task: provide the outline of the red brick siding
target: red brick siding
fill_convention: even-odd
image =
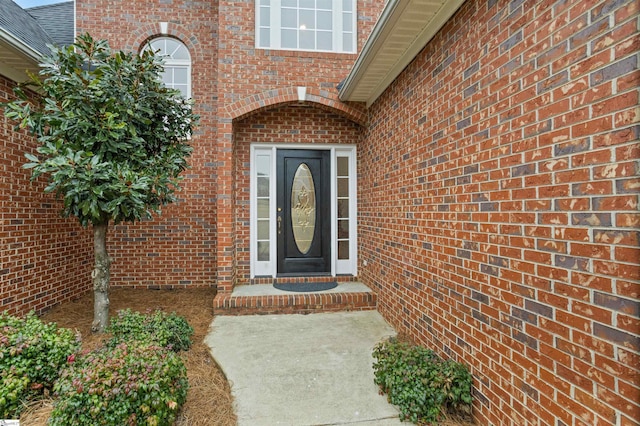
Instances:
[[[378,293],[379,310],[399,330],[445,355],[469,364],[475,379],[475,415],[481,425],[557,425],[636,424],[640,421],[638,291],[639,266],[638,245],[638,118],[638,3],[633,1],[491,1],[468,1],[371,108],[371,124],[359,149],[360,278]]]
[[[192,95],[196,102],[195,110],[201,117],[200,125],[191,140],[194,151],[189,161],[190,169],[183,173],[182,191],[178,194],[179,202],[161,208],[161,213],[152,220],[136,224],[120,224],[109,229],[108,249],[112,259],[112,285],[152,288],[173,288],[187,286],[210,286],[216,283],[216,196],[217,159],[216,146],[217,74],[217,1],[203,2],[185,1],[169,5],[159,0],[124,2],[78,0],[76,4],[78,33],[89,31],[93,37],[107,39],[113,49],[138,51],[149,38],[161,36],[159,22],[168,22],[168,34],[183,42],[189,49],[192,60]]]
[[[56,304],[76,298],[92,288],[90,275],[93,264],[91,232],[81,227],[75,218],[60,218],[61,204],[52,195],[44,194],[45,179],[30,183],[31,172],[21,167],[26,161],[25,152],[34,153],[38,143],[24,131],[13,132],[14,124],[4,117],[4,110],[0,108],[0,202],[0,311],[21,315],[33,310],[41,312]],[[0,76],[0,103],[13,98],[12,89],[15,83]]]
[[[250,242],[250,147],[251,143],[290,144],[356,144],[360,137],[360,126],[332,111],[306,106],[286,105],[256,114],[234,123],[235,170],[236,186],[234,190],[236,214],[236,280],[240,284],[248,284],[250,277],[250,253],[248,249]]]

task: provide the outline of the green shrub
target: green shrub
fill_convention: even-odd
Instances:
[[[470,411],[472,398],[471,397],[472,377],[465,365],[449,360],[442,360],[432,350],[391,340],[378,344],[374,350],[374,381],[388,397],[389,402],[399,407],[401,420],[429,423],[435,422],[446,412],[465,414]]]
[[[32,312],[22,319],[5,313],[0,314],[0,418],[18,418],[25,401],[41,396],[45,391],[51,390],[58,377],[60,370],[80,347],[79,336],[69,329],[60,328],[54,323],[44,323]]]
[[[188,384],[185,366],[177,354],[156,345],[150,345],[140,342],[121,343],[114,347],[104,347],[78,358],[62,371],[60,379],[54,387],[57,397],[50,421],[51,425],[172,425],[179,410],[186,399]]]
[[[122,342],[131,341],[137,341],[156,344],[174,351],[188,350],[191,345],[191,337],[194,331],[185,318],[177,315],[176,313],[167,314],[159,310],[147,315],[127,309],[118,312],[116,317],[111,319],[111,323],[106,332],[112,333],[113,337],[106,345],[113,347]]]

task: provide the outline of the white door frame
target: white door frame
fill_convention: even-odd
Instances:
[[[250,146],[250,277],[277,277],[277,237],[276,214],[276,150],[283,149],[325,150],[331,152],[330,168],[331,230],[331,276],[344,275],[357,275],[357,186],[356,145],[330,144],[269,144],[255,143]],[[349,259],[338,259],[338,229],[337,205],[338,187],[337,168],[338,158],[348,158],[348,212],[348,241],[342,240],[342,244],[348,244]],[[258,174],[257,169],[258,159],[262,166],[263,192],[265,189],[264,180],[268,179],[268,195],[261,194],[261,206],[268,204],[268,215],[265,207],[261,211],[262,217],[258,218]],[[268,248],[268,253],[259,260],[258,255],[258,224],[260,220],[263,231],[261,235],[260,244],[262,248]],[[264,228],[268,222],[268,239],[265,238]]]

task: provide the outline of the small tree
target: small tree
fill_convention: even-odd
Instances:
[[[79,37],[74,45],[66,48],[51,48],[52,54],[42,60],[40,77],[32,75],[30,82],[22,86],[31,86],[41,95],[37,102],[30,101],[21,88],[16,88],[17,100],[5,104],[5,115],[33,134],[39,142],[37,154],[27,153],[25,168],[32,170],[32,180],[46,174],[49,180],[44,192],[52,192],[64,201],[63,216],[77,216],[83,226],[93,225],[95,265],[92,274],[94,293],[94,319],[91,330],[101,333],[108,324],[110,261],[106,248],[106,236],[109,222],[132,222],[150,217],[152,212],[158,212],[161,205],[175,201],[174,192],[179,189],[179,174],[188,167],[186,160],[192,150],[187,141],[197,120],[188,101],[181,97],[178,91],[165,87],[161,80],[162,60],[150,50],[145,50],[141,55],[111,51],[106,41],[97,41],[87,34]]]

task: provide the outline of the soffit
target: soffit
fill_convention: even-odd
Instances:
[[[465,0],[389,0],[373,30],[340,91],[340,99],[344,101],[366,102],[370,106],[413,59],[462,4]]]
[[[0,38],[0,74],[13,80],[19,82],[25,81],[28,79],[27,70],[36,74],[39,72],[38,61],[31,56],[27,56],[23,51],[18,50],[1,37]]]

